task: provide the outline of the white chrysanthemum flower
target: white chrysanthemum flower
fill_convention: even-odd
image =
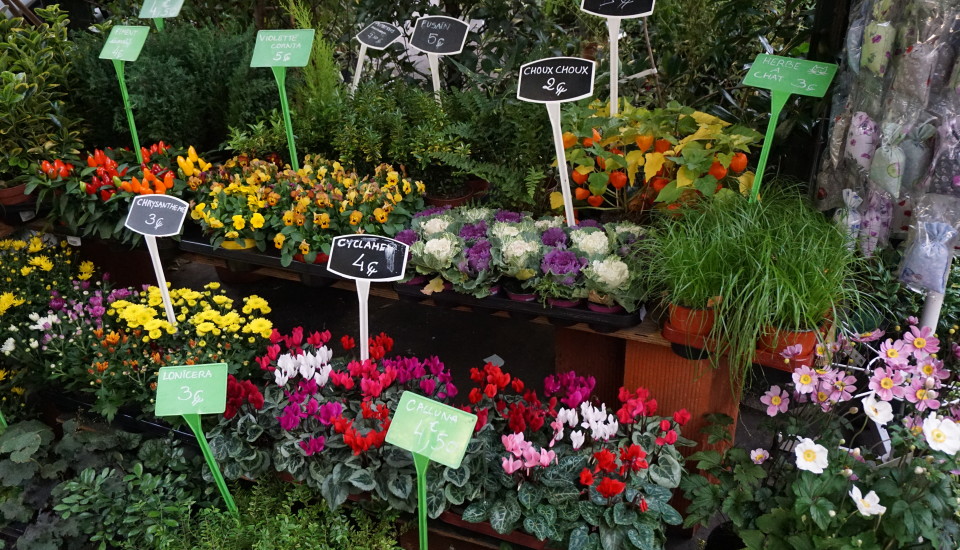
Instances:
[[[828,456],[827,449],[808,438],[803,438],[799,444],[795,447],[794,451],[797,457],[796,462],[797,467],[802,470],[806,470],[820,475],[828,465]]]
[[[0,353],[3,353],[4,355],[8,355],[14,351],[15,347],[15,340],[11,337],[9,337],[0,348]]]

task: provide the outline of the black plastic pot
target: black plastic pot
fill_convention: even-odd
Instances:
[[[740,537],[736,533],[732,522],[726,522],[717,526],[706,540],[705,550],[737,550],[745,548],[745,545]]]

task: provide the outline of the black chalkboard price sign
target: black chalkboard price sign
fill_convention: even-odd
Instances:
[[[521,66],[517,96],[520,100],[537,103],[559,103],[579,100],[593,95],[595,63],[590,60],[572,57],[557,57],[542,59]]]
[[[461,20],[447,16],[425,16],[417,19],[410,44],[416,49],[425,53],[441,55],[448,55],[460,53],[464,48],[469,25]]]
[[[402,242],[386,237],[373,235],[355,234],[334,237],[332,244],[327,265],[328,271],[349,279],[382,282],[399,280],[403,278],[407,259],[408,246]]]
[[[376,21],[367,26],[356,35],[357,40],[362,44],[373,49],[382,50],[395,42],[401,38],[402,32],[395,26],[389,23]]]
[[[188,211],[188,203],[178,198],[166,195],[156,194],[134,196],[124,226],[139,234],[157,237],[166,237],[179,234]]]
[[[655,0],[582,0],[581,6],[581,10],[594,15],[605,17],[634,18],[648,16],[653,13],[654,9]]]

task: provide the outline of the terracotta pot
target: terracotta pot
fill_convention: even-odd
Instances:
[[[32,195],[25,194],[25,190],[26,184],[22,184],[11,187],[0,188],[0,205],[13,205],[25,203],[33,198]]]
[[[712,309],[695,309],[670,303],[669,308],[669,324],[676,330],[690,334],[705,336],[709,334],[715,322],[715,311]]]
[[[762,330],[758,338],[757,345],[758,349],[764,350],[774,353],[779,353],[787,347],[799,344],[802,350],[795,357],[806,357],[812,354],[817,343],[817,332],[812,330],[804,331],[790,331],[771,327],[767,327]]]
[[[488,192],[490,185],[488,181],[476,178],[478,179],[469,179],[467,183],[471,191],[471,198],[479,198],[485,196]]]
[[[574,308],[578,307],[583,304],[583,299],[569,299],[547,298],[547,304],[552,307],[561,308]]]
[[[469,192],[464,196],[448,198],[446,197],[438,197],[427,195],[424,196],[425,202],[435,207],[443,207],[448,206],[452,208],[455,207],[462,206],[468,202],[473,196],[473,192]]]

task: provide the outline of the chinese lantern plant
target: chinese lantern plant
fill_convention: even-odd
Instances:
[[[650,110],[626,105],[617,117],[608,117],[606,105],[596,103],[572,112],[573,130],[563,135],[567,158],[573,167],[571,178],[576,187],[574,193],[577,200],[587,202],[585,208],[631,211],[645,210],[655,203],[670,204],[692,194],[709,197],[725,189],[741,192],[747,190],[753,179],[747,170],[749,148],[761,140],[760,134],[744,126],[734,126],[714,116],[672,102],[667,108]]]
[[[168,194],[179,196],[186,187],[176,170],[175,153],[168,144],[160,142],[141,149],[143,164],[138,164],[134,153],[126,149],[96,149],[84,158],[68,157],[41,161],[27,185],[28,191],[39,190],[38,196],[41,201],[49,197],[52,206],[51,219],[65,226],[69,232],[80,236],[113,239],[125,244],[137,244],[142,236],[126,229],[124,225],[131,198],[141,194]]]

